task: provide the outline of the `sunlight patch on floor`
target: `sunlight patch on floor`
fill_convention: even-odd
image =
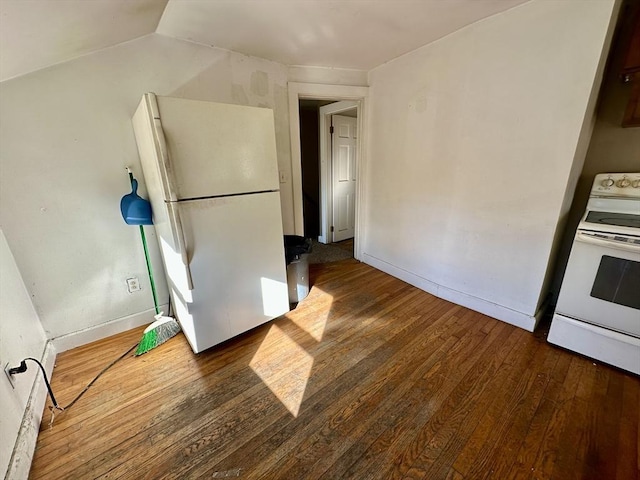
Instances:
[[[313,337],[316,341],[321,342],[329,315],[329,311],[327,310],[318,313],[317,315],[310,315],[300,318],[294,316],[290,316],[290,320],[303,330]]]
[[[333,302],[333,295],[317,288],[318,287],[312,287],[307,298],[299,305],[297,309],[292,310],[287,316],[295,325],[307,333],[318,342],[322,341]],[[305,300],[310,301],[311,305],[314,305],[314,314],[309,314],[310,310],[302,308],[302,314],[297,310],[304,304]]]
[[[272,325],[261,345],[251,361],[250,366],[272,392],[294,417],[298,415],[313,364],[313,357],[309,354],[276,325]]]

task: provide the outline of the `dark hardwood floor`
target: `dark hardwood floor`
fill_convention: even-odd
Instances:
[[[363,264],[352,261],[312,266],[310,296],[288,315],[196,356],[191,352],[182,334],[139,358],[128,356],[105,373],[74,407],[57,417],[49,429],[49,410],[45,412],[30,477],[36,479],[130,478],[351,479],[638,479],[640,381],[637,377],[547,344],[543,329],[535,335],[434,297]],[[139,340],[142,329],[137,329],[59,355],[52,384],[59,403],[66,404],[105,366]]]

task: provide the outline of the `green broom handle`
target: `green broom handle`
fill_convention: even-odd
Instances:
[[[148,274],[150,282],[154,304],[156,314],[160,314],[160,310],[158,304],[156,291],[152,268],[149,256],[147,243],[143,225],[139,225],[140,232],[144,251]],[[134,178],[131,169],[128,167],[126,167],[131,185],[133,186],[133,182]]]
[[[147,268],[152,292],[155,310],[156,314],[160,314],[160,310],[158,304],[155,285],[151,264],[149,256],[147,244],[143,225],[139,225],[144,251]]]

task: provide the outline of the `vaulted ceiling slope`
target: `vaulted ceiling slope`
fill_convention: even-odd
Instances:
[[[0,82],[11,78],[155,32],[168,0],[0,0]]]
[[[271,60],[288,65],[319,66],[368,70],[479,20],[523,3],[528,0],[0,0],[0,81],[14,77],[155,32],[164,35],[230,50]]]

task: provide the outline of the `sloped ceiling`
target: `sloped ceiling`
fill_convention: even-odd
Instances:
[[[166,6],[168,0],[0,0],[0,81],[30,72],[151,33],[155,31]]]
[[[155,32],[160,34],[273,60],[287,65],[324,66],[367,70],[444,36],[469,24],[522,3],[526,0],[0,0],[0,81],[14,77]]]
[[[273,60],[288,65],[337,67],[367,70],[433,41],[478,20],[520,4],[526,0],[265,0],[261,1],[241,0],[171,0],[158,27],[158,33]]]

